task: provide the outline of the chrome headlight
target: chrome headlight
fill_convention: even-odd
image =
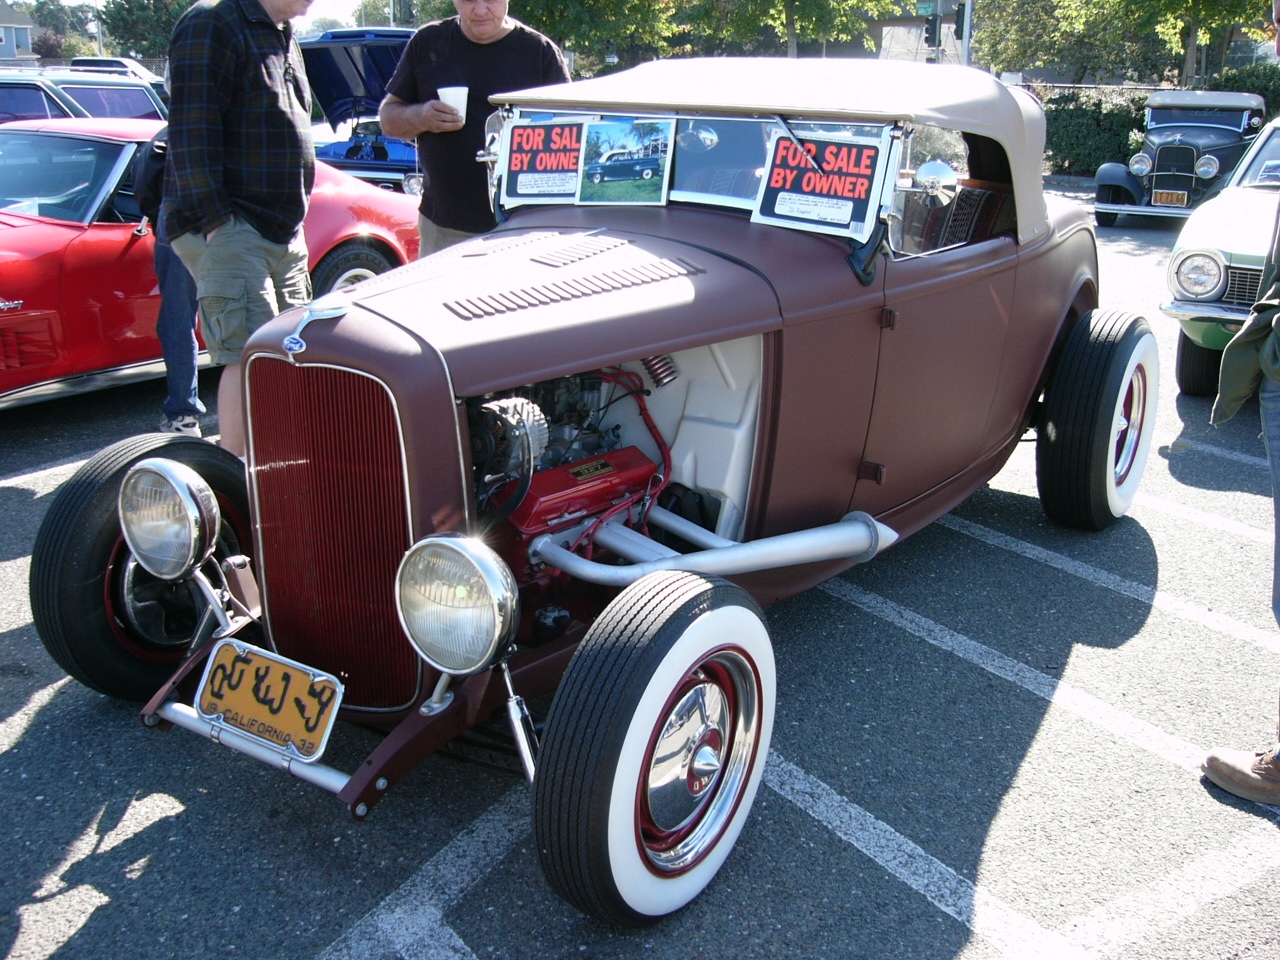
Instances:
[[[397,573],[397,608],[402,625],[419,655],[430,665],[443,672],[456,675],[468,675],[485,670],[513,636],[518,625],[518,594],[514,576],[508,566],[494,551],[477,539],[457,534],[448,534],[424,539],[408,550]]]
[[[1219,159],[1211,155],[1206,155],[1199,158],[1193,168],[1196,176],[1202,179],[1211,179],[1217,175],[1220,169]]]
[[[405,194],[412,196],[421,196],[423,191],[423,174],[406,174],[402,180],[402,188]]]
[[[1144,153],[1140,153],[1133,156],[1130,160],[1128,166],[1131,173],[1138,177],[1143,177],[1150,173],[1152,166],[1152,159],[1150,155]]]
[[[1219,295],[1225,283],[1226,271],[1222,261],[1209,253],[1192,253],[1177,261],[1172,276],[1175,292],[1190,299],[1206,299]]]
[[[188,576],[209,558],[216,544],[220,527],[220,512],[214,492],[197,472],[184,464],[167,459],[152,458],[139,461],[126,474],[118,495],[118,513],[125,540],[140,565],[151,574],[163,580],[177,580]]]

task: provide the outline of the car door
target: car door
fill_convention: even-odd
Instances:
[[[153,235],[149,226],[141,236],[135,223],[98,223],[91,224],[67,246],[64,262],[62,289],[63,328],[76,334],[70,342],[74,372],[81,374],[157,359],[161,353],[154,327],[160,301],[153,261]]]
[[[932,199],[921,193],[903,195],[895,204],[907,229],[890,232],[896,246],[885,265],[885,307],[871,420],[853,507],[875,513],[912,501],[966,469],[983,456],[987,423],[996,393],[1011,315],[1018,259],[1012,193],[1002,184],[961,178],[954,192]]]

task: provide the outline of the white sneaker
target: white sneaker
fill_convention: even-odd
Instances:
[[[201,438],[202,434],[200,424],[197,418],[193,416],[184,416],[174,419],[165,419],[160,423],[158,428],[159,432]]]

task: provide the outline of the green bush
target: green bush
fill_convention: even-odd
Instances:
[[[1131,145],[1135,132],[1140,140],[1144,117],[1145,92],[1136,96],[1113,97],[1108,100],[1086,91],[1055,96],[1046,102],[1046,161],[1050,172],[1092,177],[1100,165],[1106,162],[1126,162],[1133,152]]]
[[[1206,87],[1211,90],[1253,93],[1262,96],[1266,103],[1268,120],[1280,113],[1280,65],[1273,63],[1258,63],[1237,69],[1229,69],[1207,81]]]

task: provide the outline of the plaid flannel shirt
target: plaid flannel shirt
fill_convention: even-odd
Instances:
[[[234,215],[242,217],[266,239],[286,244],[303,222],[314,179],[315,152],[311,136],[311,97],[301,53],[289,23],[277,27],[258,0],[198,0],[179,18],[170,40],[170,94],[169,143],[164,192],[169,236],[195,231],[207,233]]]

